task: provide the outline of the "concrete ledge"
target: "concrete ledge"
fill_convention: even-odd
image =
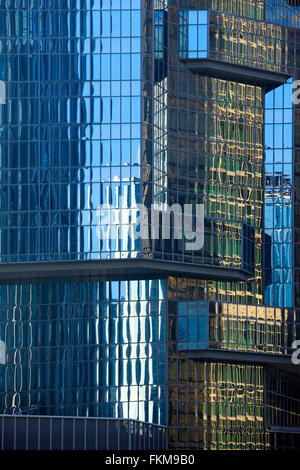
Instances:
[[[223,362],[232,362],[245,363],[258,364],[265,365],[263,364],[282,365],[288,365],[292,366],[291,360],[291,356],[286,355],[263,353],[257,353],[245,351],[232,351],[226,350],[206,349],[208,350],[186,351],[186,356],[191,359],[198,360],[207,360]],[[294,366],[294,370],[297,372],[300,367]]]
[[[158,277],[167,277],[171,275],[204,279],[235,281],[243,281],[247,280],[248,274],[244,271],[204,265],[194,265],[194,264],[148,259],[115,259],[111,260],[71,261],[40,262],[24,263],[12,263],[0,265],[0,281],[27,281],[45,279],[84,278],[85,277],[90,278],[117,279],[121,277],[131,279]]]
[[[284,84],[290,77],[290,75],[284,73],[274,72],[262,69],[250,67],[233,63],[220,61],[215,59],[205,58],[203,59],[184,59],[182,60],[189,69],[197,73],[233,80],[240,80],[241,82],[263,86],[269,91]]]
[[[271,426],[268,430],[269,432],[280,433],[285,433],[300,434],[300,427],[292,427],[286,426],[288,427],[278,426]]]

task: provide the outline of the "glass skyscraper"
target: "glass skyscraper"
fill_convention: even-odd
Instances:
[[[300,107],[293,100],[293,81],[300,78],[300,11],[296,1],[223,0],[0,0],[0,79],[6,85],[6,102],[0,106],[0,415],[101,418],[139,421],[167,428],[169,449],[259,449],[300,448],[300,369],[291,360],[293,340],[300,340],[300,195]],[[204,246],[189,249],[187,237],[176,237],[174,210],[169,222],[170,237],[163,237],[163,215],[159,220],[159,235],[153,238],[154,218],[148,218],[142,237],[136,237],[132,208],[143,206],[150,210],[153,204],[160,207],[204,206]],[[116,219],[111,223],[101,221],[101,207]]]

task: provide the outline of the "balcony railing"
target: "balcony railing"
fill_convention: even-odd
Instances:
[[[167,450],[167,427],[128,419],[94,418],[51,416],[0,415],[0,450],[117,450]]]

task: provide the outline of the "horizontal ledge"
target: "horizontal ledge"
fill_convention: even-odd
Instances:
[[[300,432],[300,427],[278,426],[269,426],[271,427],[267,430],[270,432],[279,433],[288,433],[299,434]]]
[[[138,258],[138,259],[87,260],[79,261],[67,261],[15,263],[0,264],[0,281],[21,281],[47,279],[52,279],[92,277],[107,279],[129,278],[133,279],[137,278],[166,277],[170,275],[175,275],[179,276],[213,280],[243,281],[247,280],[248,275],[244,271],[226,268],[177,262]]]
[[[284,84],[290,77],[290,75],[283,73],[270,71],[232,63],[220,61],[214,59],[206,58],[204,59],[184,59],[182,60],[189,69],[195,72],[233,80],[239,80],[246,83],[253,84],[261,86],[265,86],[267,91],[269,91]]]
[[[285,355],[265,353],[259,353],[244,351],[246,352],[240,351],[218,350],[212,349],[207,349],[205,350],[185,351],[186,355],[189,359],[200,360],[210,360],[224,362],[237,362],[257,364],[292,365],[291,360],[291,356]]]

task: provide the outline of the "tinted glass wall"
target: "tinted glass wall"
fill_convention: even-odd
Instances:
[[[127,418],[169,425],[170,445],[175,448],[263,449],[273,447],[273,427],[299,423],[298,386],[295,376],[262,365],[233,361],[233,354],[268,353],[274,361],[285,355],[299,329],[299,314],[292,307],[292,274],[295,269],[295,305],[299,304],[299,202],[300,115],[296,107],[292,112],[290,83],[271,91],[255,76],[223,74],[221,65],[216,77],[192,68],[190,62],[212,56],[232,71],[243,65],[256,67],[259,74],[287,72],[297,78],[299,33],[279,16],[273,25],[265,2],[254,0],[166,0],[40,1],[0,2],[1,78],[7,85],[7,105],[1,105],[0,178],[0,259],[1,263],[141,257],[205,266],[226,274],[226,281],[201,273],[201,279],[175,278],[145,280],[128,279],[106,280],[113,270],[101,273],[101,279],[14,281],[0,285],[0,408],[4,414],[28,414],[88,416]],[[133,240],[127,208],[139,204],[204,204],[204,249],[187,251],[184,240]],[[122,218],[115,222],[113,238],[104,223],[104,236],[99,236],[99,208],[103,203],[122,210]],[[204,349],[230,352],[231,360],[200,360],[194,354]],[[295,202],[294,267],[292,260],[293,197]],[[270,264],[266,267],[266,243],[268,239]],[[293,156],[296,170],[292,175]]]
[[[1,349],[0,400],[1,414],[26,414],[110,417],[137,419],[158,424],[166,424],[166,391],[167,373],[165,301],[165,281],[149,280],[150,281],[79,282],[65,281],[54,283],[13,284],[0,286],[0,329]]]
[[[91,259],[114,256],[114,252],[122,251],[125,257],[138,250],[133,240],[111,241],[103,236],[100,240],[96,229],[99,222],[97,210],[101,204],[119,204],[118,198],[123,195],[125,207],[139,199],[140,186],[141,90],[141,7],[139,0],[119,1],[34,1],[9,2],[2,0],[0,4],[1,78],[7,85],[7,104],[1,106],[1,182],[0,205],[1,233],[0,252],[1,262]]]

